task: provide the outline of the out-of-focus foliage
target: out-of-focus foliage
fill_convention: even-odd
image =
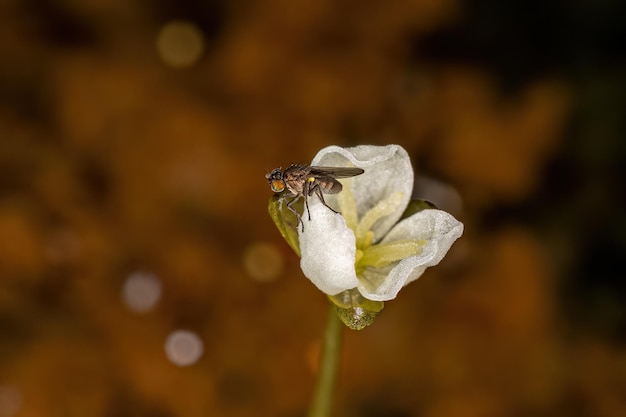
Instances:
[[[419,181],[414,198],[429,200],[463,221],[467,230],[441,266],[422,277],[387,306],[371,328],[346,334],[337,399],[338,416],[622,416],[626,414],[625,287],[622,268],[626,245],[625,146],[624,5],[616,1],[394,1],[390,2],[282,1],[221,2],[217,0],[164,2],[4,0],[0,6],[0,416],[303,416],[313,385],[317,356],[328,300],[301,275],[296,256],[279,235],[267,213],[268,189],[264,174],[281,165],[308,161],[323,146],[398,143],[411,152],[418,174],[447,181],[452,190]],[[203,342],[199,361],[182,368],[169,361],[164,344],[176,329],[191,330]],[[125,297],[126,280],[141,270],[157,278],[160,290],[155,308],[137,310]]]

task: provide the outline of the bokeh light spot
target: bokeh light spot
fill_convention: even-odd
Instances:
[[[21,406],[22,402],[22,398],[21,393],[16,387],[9,385],[0,385],[0,417],[10,417],[16,415]]]
[[[202,33],[198,27],[192,22],[177,20],[170,22],[163,26],[158,35],[157,40],[157,50],[162,61],[167,65],[178,68],[188,67],[194,64],[199,58],[203,52],[204,48],[204,38]]]
[[[284,257],[273,243],[262,242],[256,242],[247,247],[243,257],[244,267],[248,274],[255,280],[263,282],[267,282],[275,280],[283,272],[284,264]]]
[[[204,350],[202,341],[197,334],[187,330],[176,330],[167,337],[165,344],[165,351],[169,360],[176,365],[181,366],[188,366],[194,364],[202,355]]]
[[[123,286],[122,293],[122,297],[126,305],[133,311],[143,313],[152,310],[156,305],[160,299],[161,295],[161,284],[158,278],[152,273],[141,271],[131,273]]]

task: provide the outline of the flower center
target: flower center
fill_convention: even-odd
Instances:
[[[367,267],[382,268],[420,252],[426,242],[425,240],[413,240],[409,239],[380,244],[374,244],[375,238],[380,240],[381,236],[375,236],[372,228],[379,220],[394,213],[402,203],[403,192],[393,193],[379,202],[359,219],[356,208],[356,204],[350,183],[344,185],[344,191],[337,196],[340,209],[348,227],[353,230],[356,240],[355,269],[357,276],[361,276]]]

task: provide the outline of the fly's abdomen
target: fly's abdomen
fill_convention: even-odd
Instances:
[[[319,179],[315,182],[317,182],[319,186],[323,193],[329,194],[333,194],[338,193],[343,189],[342,185],[339,181],[332,179]]]

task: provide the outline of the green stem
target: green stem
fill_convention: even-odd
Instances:
[[[341,338],[343,325],[336,313],[334,305],[330,303],[328,315],[321,355],[318,377],[312,402],[309,411],[308,417],[326,417],[330,416],[333,402],[333,396],[337,373],[341,347]]]

